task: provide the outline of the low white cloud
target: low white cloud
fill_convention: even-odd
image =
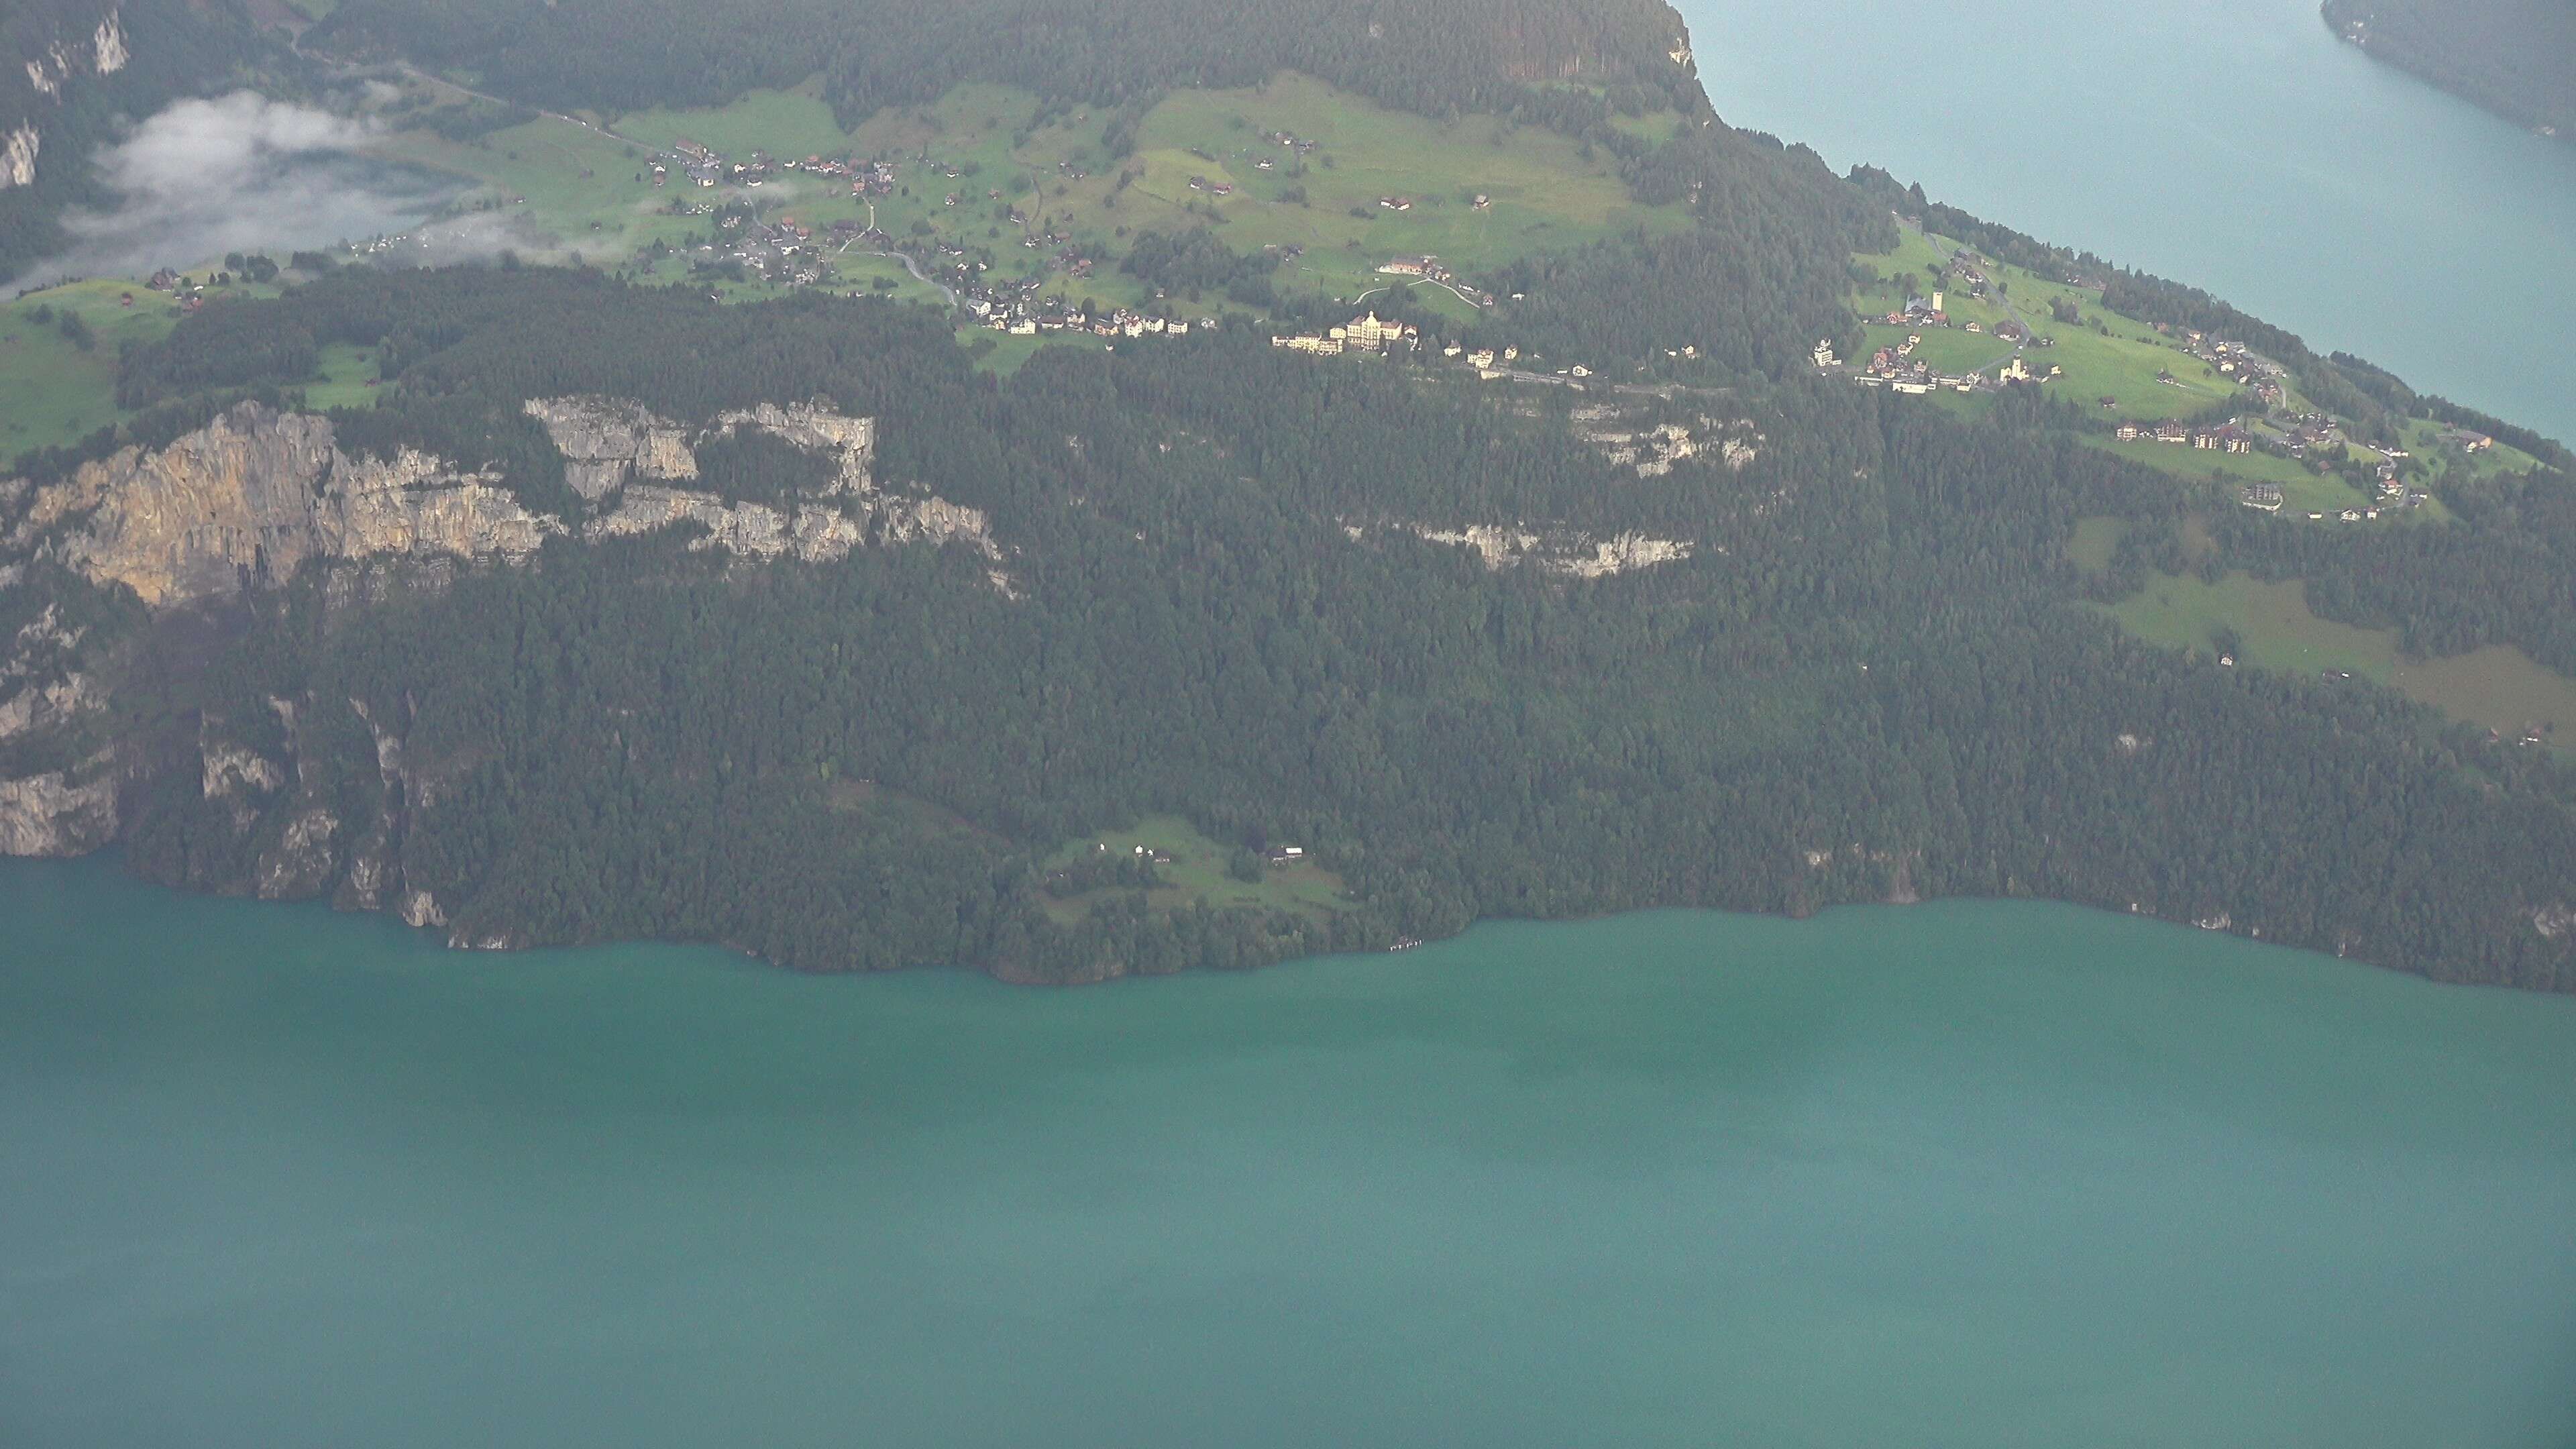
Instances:
[[[389,166],[359,154],[374,132],[362,122],[244,91],[217,98],[181,100],[148,119],[96,160],[103,179],[119,200],[111,210],[67,213],[64,225],[76,240],[68,252],[37,267],[22,283],[72,276],[141,274],[162,266],[188,267],[233,251],[266,251],[284,261],[284,252],[407,230],[448,195],[450,185],[417,170]]]

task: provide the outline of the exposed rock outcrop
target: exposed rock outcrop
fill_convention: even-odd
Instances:
[[[602,397],[568,397],[526,400],[524,412],[544,425],[566,462],[566,483],[584,498],[594,502],[638,479],[667,482],[694,480],[699,473],[686,428],[659,417],[637,403]]]
[[[687,521],[704,525],[708,531],[698,547],[718,547],[746,557],[767,561],[789,555],[808,563],[843,557],[863,539],[858,525],[834,508],[816,505],[800,506],[791,513],[763,504],[727,504],[709,494],[658,487],[629,487],[614,512],[593,522],[588,532],[594,537],[613,537],[652,532]]]
[[[750,426],[772,434],[807,452],[837,454],[842,469],[831,492],[863,493],[873,488],[872,473],[875,457],[875,420],[842,415],[816,403],[793,404],[784,407],[764,402],[751,409],[720,415],[715,433],[728,436],[740,427]]]
[[[41,148],[41,134],[32,123],[24,123],[9,130],[0,140],[0,189],[32,184],[37,174],[37,163]]]
[[[79,468],[69,480],[40,490],[10,542],[22,548],[62,525],[55,556],[94,581],[123,583],[153,608],[231,593],[258,577],[285,578],[307,558],[389,554],[524,557],[565,525],[523,507],[492,472],[461,473],[435,457],[405,448],[395,459],[352,458],[335,448],[328,418],[274,411],[246,402],[157,452],[130,447]]]
[[[574,490],[607,511],[575,523],[528,509],[491,470],[468,471],[411,448],[388,460],[340,451],[328,418],[242,404],[157,452],[132,447],[80,467],[68,480],[37,490],[3,545],[16,551],[48,547],[61,562],[97,582],[125,584],[154,609],[230,594],[260,580],[284,580],[308,559],[523,560],[554,536],[622,537],[691,522],[707,528],[702,544],[758,560],[831,561],[868,542],[963,542],[995,562],[1002,558],[984,513],[946,500],[879,491],[873,479],[875,424],[812,404],[761,406],[720,417],[707,437],[755,427],[836,460],[835,476],[820,498],[780,504],[730,503],[709,492],[673,486],[699,476],[688,431],[634,403],[602,398],[563,398],[526,403],[563,452]]]
[[[16,780],[0,779],[0,855],[32,857],[66,857],[86,854],[113,841],[116,829],[116,783],[107,769],[109,759],[103,754],[84,762],[79,771],[54,771]]]
[[[257,864],[253,890],[262,899],[304,899],[319,895],[329,888],[341,862],[332,846],[340,823],[329,810],[315,807],[300,811],[290,819],[278,843],[262,854]]]
[[[964,542],[994,561],[1001,557],[982,512],[941,499],[882,492],[874,480],[875,420],[843,415],[819,403],[765,404],[720,415],[694,442],[732,436],[745,428],[771,434],[802,450],[832,457],[836,474],[815,500],[781,504],[729,502],[708,491],[666,486],[700,476],[693,442],[684,429],[633,403],[593,396],[528,400],[524,409],[543,424],[567,461],[567,479],[595,504],[615,493],[614,506],[585,526],[585,537],[623,537],[692,522],[708,530],[697,547],[720,548],[754,560],[834,560],[869,542]]]
[[[21,63],[31,92],[44,101],[62,103],[69,83],[84,75],[107,77],[125,68],[132,55],[118,10],[109,9],[85,35],[76,30],[67,35],[59,34],[38,53],[24,53]],[[0,134],[0,190],[34,183],[43,138],[35,114],[0,118],[8,128]],[[29,28],[44,23],[29,15]],[[28,36],[11,36],[28,44]]]
[[[1577,409],[1572,415],[1577,438],[1597,449],[1613,465],[1633,467],[1640,477],[1665,477],[1680,462],[1704,456],[1713,457],[1733,471],[1740,472],[1759,456],[1763,438],[1747,420],[1729,424],[1702,414],[1688,423],[1642,423],[1636,410],[1622,405],[1595,405]]]
[[[1397,526],[1424,541],[1465,547],[1475,552],[1490,570],[1526,566],[1569,578],[1596,579],[1690,558],[1695,548],[1689,541],[1661,539],[1630,531],[1603,539],[1568,528],[1541,532],[1522,527],[1471,525],[1461,528],[1441,528],[1419,522]],[[1355,540],[1365,536],[1366,529],[1346,524],[1345,531]]]
[[[492,470],[468,471],[414,448],[387,459],[344,452],[328,418],[241,404],[157,451],[129,447],[43,487],[0,479],[0,589],[18,586],[36,555],[100,585],[123,585],[155,612],[229,596],[321,561],[325,609],[355,608],[411,590],[436,589],[479,561],[522,561],[554,537],[614,538],[694,523],[706,531],[697,544],[756,561],[837,559],[868,543],[962,543],[998,565],[1002,557],[982,512],[935,497],[880,490],[874,481],[875,423],[813,404],[759,406],[718,417],[697,440],[757,429],[834,460],[831,478],[810,497],[775,503],[732,502],[684,485],[700,476],[691,431],[629,401],[570,397],[526,404],[566,456],[568,476],[589,505],[571,520],[529,510]],[[417,925],[445,925],[446,910],[403,873],[403,844],[412,815],[433,808],[439,782],[410,767],[403,744],[408,719],[381,720],[351,701],[374,734],[382,804],[355,814],[307,793],[297,726],[312,700],[269,700],[284,737],[201,718],[188,760],[211,824],[258,850],[247,878],[227,882],[269,898],[329,894],[344,907],[394,910]],[[0,746],[15,745],[20,778],[0,779],[0,854],[75,855],[109,844],[118,829],[119,756],[82,730],[104,716],[105,690],[81,659],[82,639],[49,607],[0,648]]]
[[[200,745],[202,793],[209,799],[225,798],[248,792],[272,793],[282,788],[286,782],[285,769],[274,761],[249,749],[217,739],[205,738]]]
[[[34,770],[17,778],[0,777],[0,856],[72,856],[98,848],[115,837],[117,799],[112,750],[90,749],[78,731],[105,707],[105,693],[94,675],[80,670],[76,653],[83,631],[64,625],[50,605],[38,617],[19,628],[0,651],[0,748],[37,746],[49,764],[60,764],[68,751],[88,750],[76,767]]]
[[[62,729],[103,704],[103,696],[92,675],[75,672],[39,685],[31,685],[0,700],[0,744]]]

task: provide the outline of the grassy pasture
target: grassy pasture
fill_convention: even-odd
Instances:
[[[2339,475],[2319,475],[2298,461],[2263,452],[2235,455],[2142,439],[2127,442],[2089,433],[2081,438],[2086,444],[2183,479],[2203,481],[2217,475],[2233,487],[2252,482],[2277,483],[2283,490],[2284,505],[2279,517],[2304,521],[2308,511],[2337,515],[2341,510],[2373,507],[2374,503]],[[2406,515],[2384,512],[2381,522],[2400,520]]]
[[[2404,657],[2393,630],[2368,630],[2317,617],[2308,607],[2302,582],[2267,583],[2233,572],[2212,585],[2190,576],[2154,576],[2142,591],[2109,611],[2133,634],[2150,642],[2208,652],[2219,629],[2233,629],[2243,640],[2240,665],[2301,673],[2346,672],[2393,688],[2457,718],[2512,736],[2538,726],[2562,749],[2576,744],[2576,683],[2539,664],[2514,647],[2494,646],[2446,659],[2416,660]]]
[[[114,402],[118,349],[123,343],[156,341],[176,324],[178,308],[169,298],[129,282],[91,281],[59,285],[0,307],[0,463],[28,449],[66,445],[124,416]],[[79,316],[94,336],[93,346],[84,352],[62,334],[57,323],[34,320],[38,307]]]
[[[1147,892],[1148,907],[1162,913],[1195,904],[1215,909],[1249,907],[1321,918],[1345,908],[1342,879],[1316,865],[1265,866],[1259,883],[1239,881],[1227,872],[1230,851],[1177,817],[1151,817],[1126,830],[1110,832],[1064,845],[1045,862],[1048,870],[1062,869],[1104,845],[1110,854],[1131,854],[1137,847],[1168,852],[1175,862],[1158,868],[1166,883]],[[1049,915],[1065,923],[1081,919],[1099,902],[1126,892],[1110,889],[1048,900]]]
[[[663,150],[686,140],[738,158],[758,149],[781,158],[837,154],[851,145],[851,140],[811,82],[787,91],[754,91],[723,108],[678,110],[658,108],[615,118],[612,128],[620,134]]]
[[[691,139],[739,159],[758,149],[780,159],[848,152],[896,161],[899,193],[869,202],[849,197],[846,187],[789,173],[758,187],[649,186],[626,142],[562,121],[543,120],[461,145],[413,131],[391,138],[386,154],[470,176],[484,183],[477,199],[506,215],[524,215],[547,246],[583,251],[596,265],[623,265],[658,238],[676,247],[705,232],[705,220],[658,215],[674,197],[696,202],[740,200],[812,225],[847,217],[871,221],[891,235],[989,255],[994,280],[1038,279],[1042,295],[1137,307],[1154,300],[1115,264],[1135,232],[1213,227],[1239,252],[1300,247],[1278,282],[1355,300],[1391,284],[1376,268],[1398,255],[1431,254],[1470,273],[1533,251],[1572,247],[1639,226],[1658,231],[1689,225],[1680,207],[1642,208],[1629,195],[1612,159],[1559,135],[1481,116],[1445,123],[1384,109],[1301,75],[1283,74],[1256,88],[1173,92],[1137,122],[1133,154],[1113,158],[1105,140],[1111,116],[1077,109],[1045,116],[1035,96],[1005,86],[962,85],[928,106],[886,110],[845,132],[811,86],[752,93],[719,110],[646,111],[614,119],[614,129],[647,149]],[[1024,232],[1055,232],[1096,260],[1092,277],[1075,279],[1048,269],[1054,248],[1023,246]],[[1474,310],[1440,288],[1424,287],[1420,298],[1463,319]],[[865,287],[887,268],[844,259],[839,271]],[[1305,156],[1262,137],[1280,130],[1318,143]],[[672,259],[649,274],[676,281],[686,262]],[[1218,311],[1222,298],[1172,300]],[[904,277],[897,294],[930,294]],[[1402,211],[1378,205],[1383,197],[1410,202]]]
[[[2085,575],[2097,578],[2107,574],[2128,527],[2127,521],[2114,517],[2099,516],[2083,518],[2077,522],[2067,545],[2068,559]]]
[[[1907,360],[1924,360],[1938,373],[1955,375],[1976,372],[1990,372],[2013,356],[2014,348],[2010,343],[1989,335],[1972,334],[1953,329],[1927,328],[1918,331],[1872,323],[1864,328],[1869,350],[1903,346],[1911,335],[1924,339]]]
[[[2090,404],[2107,395],[2115,401],[2102,415],[2124,420],[2157,421],[2196,413],[2236,393],[2234,384],[2184,352],[2145,323],[2102,310],[2099,294],[2004,264],[1985,269],[1998,294],[1976,299],[1960,287],[1937,284],[1931,279],[1957,244],[1903,228],[1894,251],[1855,257],[1857,269],[1880,280],[1855,286],[1854,306],[1866,318],[1902,308],[1908,293],[1891,279],[1911,276],[1917,296],[1940,290],[1954,330],[1922,328],[1924,356],[1978,356],[1993,348],[1994,364],[2009,355],[2009,345],[1993,340],[1993,328],[2017,318],[2053,346],[2031,346],[2027,355],[2035,373],[2056,365],[2064,374],[2048,386]],[[2071,303],[2083,320],[2072,324],[2056,321],[2051,303]],[[1872,329],[1873,347],[1892,328]],[[1942,354],[1932,350],[1941,338],[1953,339]],[[1963,329],[1971,321],[1983,330],[1972,335]],[[2158,375],[2169,372],[2175,381],[2162,382]]]
[[[331,343],[321,349],[318,369],[320,378],[304,387],[306,406],[318,411],[341,407],[372,407],[381,395],[380,389],[368,384],[380,376],[372,351],[345,343]]]
[[[655,189],[635,175],[644,169],[642,149],[567,121],[544,118],[467,142],[453,142],[426,131],[399,131],[376,143],[381,155],[470,178],[479,185],[459,203],[469,215],[486,215],[510,228],[505,239],[537,255],[578,251],[592,265],[615,265],[658,238],[674,245],[704,222],[658,214],[679,188]]]

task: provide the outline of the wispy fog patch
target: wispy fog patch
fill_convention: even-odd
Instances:
[[[308,249],[410,229],[454,193],[454,182],[415,168],[393,166],[358,153],[373,131],[362,122],[242,91],[216,99],[183,99],[145,121],[98,159],[103,178],[120,200],[112,210],[69,212],[64,224],[77,241],[69,250],[16,279],[22,285],[75,276],[135,275],[163,266],[188,267],[232,251]]]
[[[557,262],[569,256],[556,237],[531,222],[524,214],[468,212],[421,226],[388,242],[375,260],[384,265],[435,267],[490,260],[507,251],[532,262]]]

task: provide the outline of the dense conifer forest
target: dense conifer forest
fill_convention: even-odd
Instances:
[[[1706,107],[1695,81],[1671,56],[1685,27],[1662,0],[1607,0],[1572,6],[1533,0],[1426,0],[1398,5],[1365,0],[1081,0],[1074,4],[998,0],[924,6],[895,0],[789,0],[744,12],[680,0],[443,0],[357,0],[338,6],[309,40],[314,47],[355,58],[396,57],[469,72],[494,91],[533,103],[619,112],[652,106],[719,104],[752,87],[792,85],[819,71],[834,107],[853,122],[884,106],[926,104],[964,80],[1011,83],[1061,103],[1135,103],[1174,87],[1249,85],[1284,67],[1305,71],[1393,106],[1433,114],[1502,113],[1573,130],[1618,111]]]
[[[574,271],[347,272],[226,318],[213,310],[126,362],[134,386],[290,387],[302,339],[382,344],[400,361],[396,403],[340,416],[357,448],[427,447],[504,468],[547,503],[543,434],[512,421],[519,398],[598,392],[691,420],[768,398],[814,399],[880,419],[881,475],[990,512],[1009,586],[966,549],[868,548],[835,565],[743,567],[668,535],[615,545],[554,544],[531,566],[470,571],[445,588],[353,584],[350,565],[317,568],[233,612],[214,665],[157,678],[126,727],[187,745],[213,720],[260,722],[274,697],[327,702],[301,724],[306,791],[327,770],[356,821],[379,779],[369,720],[400,721],[412,769],[441,783],[400,846],[406,874],[452,906],[459,933],[549,942],[646,935],[728,940],[810,969],[957,961],[1042,979],[1237,962],[1455,929],[1479,915],[1565,915],[1670,903],[1787,911],[1921,894],[2044,895],[2207,920],[2467,980],[2569,985],[2566,951],[2528,925],[2576,859],[2576,782],[2537,755],[2494,747],[2381,690],[2226,670],[2130,642],[2081,600],[2120,586],[2082,576],[2065,551],[2077,518],[2128,520],[2119,571],[2190,566],[2172,480],[2085,448],[2032,398],[1977,424],[1852,388],[1749,374],[1727,405],[1761,438],[1755,457],[1641,478],[1580,441],[1557,400],[1385,362],[1320,366],[1238,333],[1125,352],[1047,351],[1006,383],[975,372],[934,314],[889,303],[807,298],[735,308]],[[1349,882],[1348,907],[1321,920],[1106,903],[1072,923],[1048,916],[1037,863],[1062,842],[1155,813],[1181,814],[1228,847],[1304,842]],[[2221,539],[2232,559],[2344,578],[2355,609],[2404,606],[2417,628],[2556,651],[2565,614],[2513,606],[2524,579],[2458,565],[2482,537],[2473,514],[2444,553],[2289,558],[2259,529]],[[1536,522],[1693,541],[1689,558],[1598,580],[1503,568],[1407,527]],[[230,888],[285,821],[244,836],[183,770],[143,802],[128,859],[153,878]],[[2529,548],[2535,570],[2567,556],[2556,532]]]

